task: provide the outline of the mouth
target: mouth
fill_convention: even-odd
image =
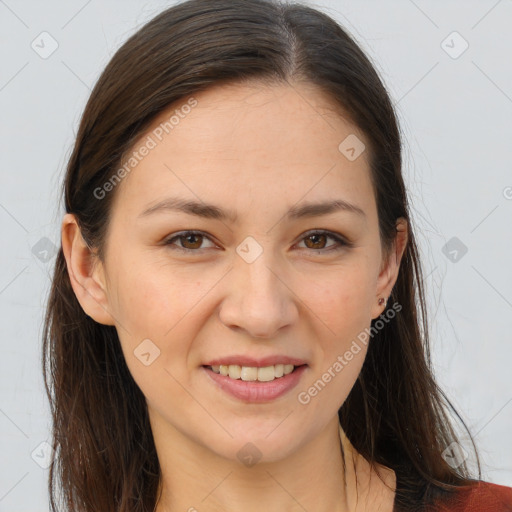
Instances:
[[[203,365],[202,368],[209,382],[224,393],[244,403],[267,403],[289,394],[291,390],[298,386],[303,374],[308,368],[307,364],[294,365],[290,364],[278,364],[267,366],[244,366],[232,364],[228,365]]]
[[[292,373],[301,367],[306,366],[305,364],[300,365],[284,364],[279,364],[262,367],[250,366],[242,366],[234,364],[228,365],[217,365],[203,366],[207,369],[215,373],[229,378],[235,380],[240,380],[248,382],[270,382],[284,377]]]

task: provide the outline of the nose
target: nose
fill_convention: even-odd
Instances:
[[[264,251],[256,260],[250,263],[237,256],[233,267],[226,277],[228,281],[226,295],[220,306],[219,317],[222,323],[231,329],[245,331],[248,336],[255,338],[274,338],[278,331],[292,325],[298,318],[297,298],[293,293],[290,278]]]

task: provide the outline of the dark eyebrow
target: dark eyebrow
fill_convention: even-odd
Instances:
[[[293,207],[288,211],[287,216],[290,219],[296,219],[306,217],[312,217],[324,215],[340,211],[345,211],[356,214],[366,219],[366,213],[358,206],[341,199],[335,200],[312,203],[307,203]]]
[[[217,206],[193,200],[189,200],[176,197],[170,197],[160,201],[144,210],[138,217],[141,218],[157,212],[166,211],[177,211],[205,218],[220,220],[227,220],[235,223],[237,220],[236,212],[229,210],[225,210]]]
[[[177,211],[205,218],[231,222],[236,223],[238,218],[237,213],[232,210],[222,208],[218,206],[201,202],[174,197],[169,197],[147,208],[138,216],[139,218],[147,216],[156,212],[169,211]],[[328,201],[309,203],[304,203],[289,209],[285,216],[290,220],[324,215],[340,211],[345,211],[353,213],[366,218],[365,212],[358,206],[341,199]]]

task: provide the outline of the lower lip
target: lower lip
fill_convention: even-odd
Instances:
[[[202,367],[205,372],[221,389],[237,399],[253,403],[264,403],[275,399],[285,394],[295,387],[298,383],[307,366],[306,364],[298,367],[292,372],[279,378],[267,382],[251,381],[244,381],[240,379],[235,379],[215,373],[209,367]]]

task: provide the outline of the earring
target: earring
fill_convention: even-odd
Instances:
[[[384,304],[384,306],[387,302],[388,301],[384,298],[380,298],[378,301],[378,303],[380,306]]]

